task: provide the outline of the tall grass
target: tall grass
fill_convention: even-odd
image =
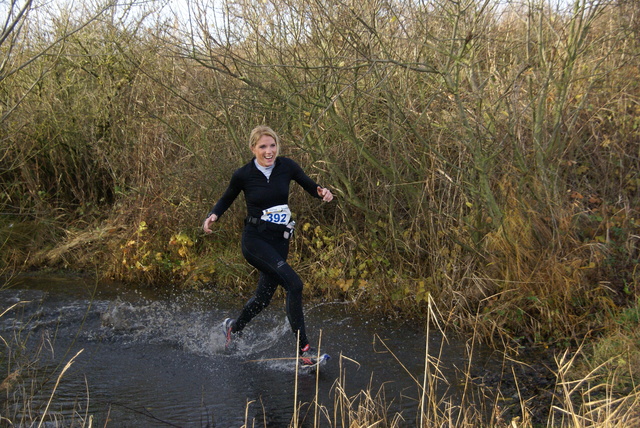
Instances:
[[[227,1],[213,11],[213,3],[193,1],[189,22],[168,19],[152,1],[85,15],[72,11],[23,17],[29,28],[0,46],[13,68],[2,76],[2,122],[0,128],[0,237],[12,243],[1,254],[5,266],[89,268],[111,278],[162,285],[176,282],[188,287],[217,287],[246,294],[251,288],[251,273],[233,245],[241,229],[242,201],[237,202],[213,237],[205,238],[199,230],[203,215],[224,190],[232,171],[249,158],[245,136],[257,123],[270,123],[283,137],[283,155],[295,157],[315,179],[336,191],[336,204],[319,207],[294,187],[291,201],[302,229],[291,256],[307,282],[307,295],[354,300],[369,309],[425,319],[429,298],[436,299],[447,316],[447,327],[463,331],[481,330],[483,339],[524,343],[575,344],[635,301],[638,294],[637,254],[639,177],[638,146],[638,9],[634,2],[574,1],[568,4],[538,0],[525,3],[465,0],[460,2],[344,1],[329,7],[322,1],[279,0],[263,2]]]
[[[307,413],[305,419],[295,412],[290,427],[296,427],[303,422],[314,426],[351,427],[427,427],[440,426],[463,427],[593,427],[631,427],[640,425],[640,390],[637,385],[621,387],[619,383],[619,371],[606,369],[607,361],[587,373],[580,374],[578,367],[591,358],[586,348],[560,352],[555,357],[555,364],[548,367],[556,380],[550,389],[535,393],[525,388],[525,384],[530,386],[537,380],[527,379],[518,374],[517,366],[529,364],[513,358],[512,354],[505,354],[502,375],[516,386],[514,397],[505,396],[500,381],[487,385],[472,368],[481,359],[475,353],[476,338],[471,339],[465,355],[467,362],[456,375],[456,380],[444,374],[452,372],[443,352],[446,336],[438,348],[432,349],[429,344],[429,328],[427,326],[423,373],[412,373],[405,368],[406,375],[414,381],[418,395],[412,398],[418,403],[416,415],[410,417],[407,411],[391,411],[394,397],[386,396],[384,384],[378,388],[371,386],[354,394],[347,393],[348,375],[345,367],[354,362],[342,355],[339,360],[340,374],[332,388],[333,408],[320,407],[321,423],[317,411]],[[431,321],[436,329],[440,318],[432,302],[429,308]],[[375,341],[381,343],[403,369],[403,363],[379,336]],[[459,386],[456,393],[449,393],[454,382]],[[311,408],[317,407],[317,403],[306,403]]]

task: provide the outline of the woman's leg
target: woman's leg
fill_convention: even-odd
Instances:
[[[260,236],[257,232],[246,231],[243,235],[242,246],[243,255],[248,262],[259,270],[261,274],[256,295],[248,302],[239,319],[243,318],[241,328],[264,308],[268,305],[278,283],[287,291],[286,304],[287,316],[294,334],[299,334],[299,347],[302,348],[308,344],[305,327],[302,300],[303,283],[297,274],[286,261],[288,253],[289,242],[283,238],[279,239],[267,239]]]
[[[247,324],[266,307],[268,306],[275,291],[278,285],[277,279],[260,272],[260,274],[256,291],[254,295],[244,306],[239,317],[235,320],[235,324],[232,329],[233,332],[237,332],[242,331]]]

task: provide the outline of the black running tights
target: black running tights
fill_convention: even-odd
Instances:
[[[236,320],[234,331],[240,331],[257,315],[268,306],[278,286],[281,285],[286,291],[286,312],[292,330],[295,335],[299,334],[299,348],[301,349],[309,343],[306,335],[302,302],[302,294],[303,284],[299,276],[286,261],[289,249],[289,241],[275,232],[270,230],[258,231],[256,226],[248,225],[244,228],[242,239],[242,252],[246,260],[260,272],[257,288],[253,297],[245,304],[241,313]]]

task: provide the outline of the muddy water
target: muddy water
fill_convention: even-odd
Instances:
[[[39,276],[13,281],[13,286],[0,290],[0,313],[13,304],[18,305],[0,318],[0,334],[5,340],[25,342],[29,353],[44,343],[38,363],[40,375],[51,379],[34,396],[31,419],[41,414],[63,365],[80,351],[58,385],[49,414],[65,426],[80,423],[90,415],[94,426],[136,427],[163,426],[198,427],[237,427],[244,426],[289,427],[297,404],[300,426],[340,426],[333,415],[339,386],[351,400],[362,390],[384,398],[390,419],[402,418],[404,426],[416,426],[420,393],[415,379],[422,381],[426,345],[435,356],[442,350],[441,395],[455,402],[458,395],[459,374],[467,362],[465,344],[449,341],[444,344],[440,335],[433,333],[427,339],[424,327],[400,322],[362,316],[350,305],[338,303],[307,305],[305,309],[309,334],[332,358],[316,377],[314,373],[298,373],[297,390],[295,365],[288,357],[295,355],[293,336],[288,327],[281,299],[276,299],[245,331],[235,350],[227,353],[219,326],[224,317],[235,316],[243,302],[221,303],[210,293],[155,293],[148,290],[130,290],[115,284],[96,284],[87,278]],[[1,378],[11,371],[12,359],[3,354]],[[13,407],[9,416],[15,422],[27,410]],[[324,410],[315,417],[313,404],[315,397]]]

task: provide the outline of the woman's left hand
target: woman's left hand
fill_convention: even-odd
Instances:
[[[324,202],[328,202],[332,201],[333,197],[332,193],[331,192],[328,188],[325,188],[318,186],[317,190],[318,194],[322,199]]]

